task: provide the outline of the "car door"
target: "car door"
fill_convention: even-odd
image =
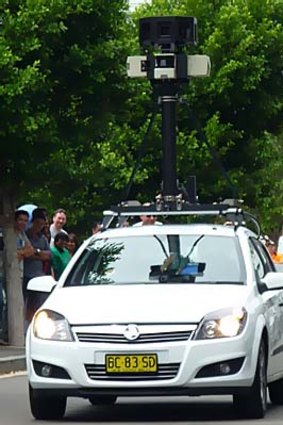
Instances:
[[[268,366],[268,374],[272,375],[281,371],[283,362],[283,290],[273,290],[271,291],[266,291],[261,294],[262,301],[264,305],[264,312],[269,338],[269,346],[270,360]],[[275,271],[274,265],[269,255],[261,242],[254,238],[250,238],[250,247],[252,260],[259,291],[260,293],[260,282],[268,272]]]

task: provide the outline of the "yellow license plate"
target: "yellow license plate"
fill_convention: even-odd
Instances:
[[[105,355],[106,369],[106,373],[138,373],[153,372],[157,372],[158,361],[157,358],[157,354],[144,354],[114,355]]]

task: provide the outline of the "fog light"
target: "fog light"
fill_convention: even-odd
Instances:
[[[224,375],[230,374],[231,370],[231,368],[229,364],[230,363],[220,363],[219,365],[219,369],[221,374]]]
[[[44,365],[41,369],[41,373],[43,377],[50,377],[52,373],[52,367],[49,365]]]

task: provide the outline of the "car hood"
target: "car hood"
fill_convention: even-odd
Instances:
[[[146,285],[93,286],[56,288],[51,294],[44,304],[44,308],[55,311],[66,317],[70,324],[74,325],[79,324],[128,323],[199,322],[203,316],[209,312],[223,308],[234,306],[240,307],[244,305],[248,294],[248,286],[234,285],[206,285],[202,284],[172,285],[153,284]]]

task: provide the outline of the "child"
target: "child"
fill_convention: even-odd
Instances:
[[[64,232],[60,232],[55,235],[54,241],[54,246],[51,247],[51,264],[53,275],[55,280],[59,280],[61,275],[71,258],[71,254],[67,248],[67,245],[69,241],[69,235]]]

